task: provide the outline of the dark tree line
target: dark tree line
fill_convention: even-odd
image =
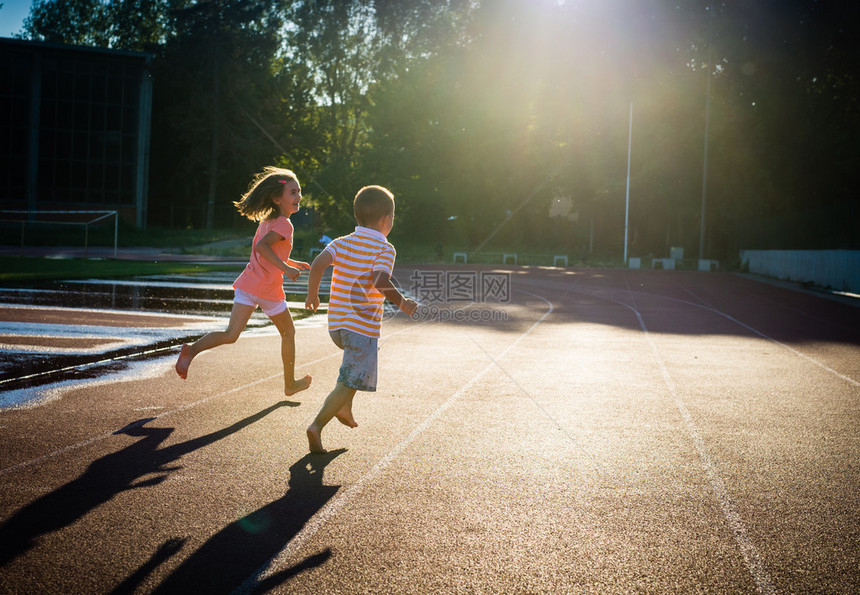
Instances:
[[[346,231],[351,224],[350,199],[361,185],[380,182],[398,195],[398,236],[424,242],[442,241],[462,249],[513,246],[544,250],[620,252],[623,242],[630,103],[633,107],[630,183],[630,255],[663,255],[676,244],[695,257],[703,227],[706,257],[729,258],[740,248],[857,248],[858,228],[858,5],[848,0],[801,0],[720,2],[649,0],[560,1],[552,0],[49,0],[36,3],[23,33],[33,39],[153,52],[154,91],[149,220],[154,225],[225,226],[239,222],[231,204],[262,165],[280,164],[298,171],[319,230]]]

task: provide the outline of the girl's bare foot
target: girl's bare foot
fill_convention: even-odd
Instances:
[[[305,377],[299,380],[294,380],[291,384],[285,383],[285,387],[284,392],[286,396],[291,396],[306,389],[310,386],[312,378],[310,375],[306,375]]]
[[[181,379],[186,379],[189,366],[193,358],[190,345],[186,344],[183,344],[180,351],[180,354],[175,366],[176,371]]]
[[[311,453],[323,453],[327,452],[322,445],[320,436],[320,432],[313,424],[306,429],[309,445],[309,449]]]
[[[350,407],[345,405],[341,410],[336,413],[335,416],[341,423],[351,428],[354,428],[358,426],[357,422],[355,420]]]

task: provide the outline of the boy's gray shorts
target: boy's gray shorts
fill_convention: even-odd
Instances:
[[[330,335],[334,343],[344,351],[342,363],[339,373],[338,382],[348,387],[362,391],[375,392],[377,381],[378,347],[378,339],[367,337],[358,333],[344,329],[330,330]]]

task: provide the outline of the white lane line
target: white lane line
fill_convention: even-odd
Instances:
[[[690,306],[714,313],[746,329],[752,333],[783,348],[815,365],[854,386],[860,386],[860,381],[845,375],[819,361],[747,324],[707,304],[704,300],[700,303],[642,292],[636,292],[629,289],[627,291],[635,303],[635,295],[637,295]],[[630,306],[612,298],[604,295],[599,291],[588,291],[580,289],[575,292],[588,296],[615,302],[630,308]],[[695,297],[700,298],[688,290]]]
[[[33,459],[27,460],[0,470],[0,478],[19,469],[43,462],[68,452],[79,449],[114,436],[116,431],[110,431],[103,434],[97,435],[74,444],[59,449]],[[268,381],[283,375],[283,371],[215,394],[210,395],[194,402],[188,403],[171,410],[155,415],[153,419],[160,419],[206,403],[217,398],[238,392]],[[329,355],[298,366],[297,371],[313,365],[340,355],[339,350]],[[176,359],[172,355],[171,360]]]
[[[24,461],[0,470],[0,478],[19,469],[43,462],[55,457],[87,446],[114,436],[116,431],[110,431],[103,434],[97,435],[30,460]],[[214,394],[157,415],[152,419],[159,419],[201,405],[214,399],[241,391],[261,383],[266,382],[283,375],[283,371],[258,380]],[[301,370],[307,367],[341,355],[339,349],[327,356],[300,365],[296,369]],[[302,325],[297,323],[302,321],[295,321],[297,330],[301,328],[309,328],[319,325],[310,323]],[[414,327],[407,327],[388,335],[392,336]],[[414,326],[420,326],[429,321],[425,321]],[[81,386],[84,382],[73,385],[76,387]],[[250,332],[248,336],[258,336]],[[171,362],[176,356],[170,356]],[[305,320],[315,320],[310,318]]]
[[[693,418],[678,392],[659,350],[637,308],[611,298],[603,298],[629,308],[635,315],[657,362],[663,379],[685,424],[687,432],[699,456],[701,464],[707,476],[725,518],[731,530],[749,571],[760,593],[768,594],[777,592],[765,568],[760,555],[748,533],[745,524],[739,515],[727,488],[721,477]]]
[[[701,461],[727,522],[731,528],[749,570],[761,593],[775,593],[776,591],[768,575],[757,549],[748,535],[746,526],[737,511],[725,483],[721,477],[695,422],[686,405],[679,395],[665,362],[638,311],[634,309],[636,316],[660,368],[660,372],[685,423],[689,434]]]
[[[590,452],[582,446],[581,442],[565,429],[563,425],[528,391],[501,365],[499,358],[495,358],[490,354],[476,341],[472,339],[475,344],[490,360],[494,362],[500,371],[505,374],[524,395],[531,400],[534,405],[540,410],[547,419],[551,421],[564,436],[579,450],[588,457],[591,461],[597,465],[598,471],[602,476],[606,476],[604,469],[607,465],[600,461]],[[576,284],[578,280],[574,280],[564,292],[564,293],[556,299],[560,302],[568,295]],[[525,293],[544,301],[552,311],[552,304],[542,296],[523,290],[515,290],[523,293]]]
[[[725,517],[731,529],[749,570],[761,593],[776,593],[775,589],[768,575],[757,549],[753,543],[724,483],[716,468],[697,426],[685,404],[678,393],[662,357],[639,312],[633,309],[660,368],[662,376],[685,423],[687,431],[697,451],[704,469]]]
[[[116,431],[110,431],[103,434],[94,436],[88,439],[82,441],[51,452],[41,456],[0,470],[0,477],[19,469],[35,464],[37,464],[63,454],[92,444],[111,437],[115,435]],[[153,417],[153,419],[159,419],[188,409],[207,402],[216,398],[237,392],[275,378],[279,375],[276,374],[265,378],[209,396],[197,401],[183,405],[175,409],[160,414]]]
[[[450,396],[434,411],[412,430],[409,435],[387,452],[371,469],[345,490],[339,490],[335,496],[307,522],[303,528],[277,553],[265,564],[243,582],[233,593],[251,593],[259,581],[273,574],[274,570],[286,564],[288,560],[332,518],[355,497],[360,494],[366,485],[378,477],[400,454],[418,438],[440,417],[468,392],[471,387],[497,366],[496,361],[491,361],[460,388]],[[547,311],[512,343],[496,357],[500,360],[536,328],[553,310],[553,304],[536,294],[529,294],[544,300],[548,306]]]
[[[777,340],[758,330],[715,308],[705,300],[688,289],[683,288],[694,297],[702,302],[704,306],[690,302],[684,302],[701,307],[718,314],[757,335],[779,346],[784,348],[798,356],[820,367],[826,371],[840,378],[854,386],[860,386],[860,382],[854,379],[844,375],[811,357],[778,340]]]

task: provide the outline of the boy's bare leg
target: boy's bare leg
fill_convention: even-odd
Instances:
[[[253,306],[234,303],[227,329],[223,331],[212,331],[191,344],[183,344],[175,368],[178,374],[182,379],[186,379],[189,366],[194,357],[204,351],[228,343],[234,343],[244,329],[254,310]]]
[[[326,398],[320,411],[312,423],[307,429],[307,434],[310,452],[315,453],[322,453],[326,451],[322,445],[321,438],[321,433],[326,424],[349,402],[351,402],[357,390],[346,386],[339,382],[336,386]]]
[[[182,345],[178,359],[175,365],[175,368],[178,374],[182,379],[186,379],[189,366],[194,356],[193,354],[191,345],[186,343]]]
[[[354,428],[358,426],[358,425],[354,418],[352,411],[352,406],[354,394],[350,397],[344,405],[334,416],[343,424],[349,427]]]
[[[289,309],[281,313],[270,318],[278,329],[281,336],[281,354],[284,371],[284,395],[291,396],[308,388],[311,383],[312,377],[307,375],[300,379],[295,380],[295,330]]]

